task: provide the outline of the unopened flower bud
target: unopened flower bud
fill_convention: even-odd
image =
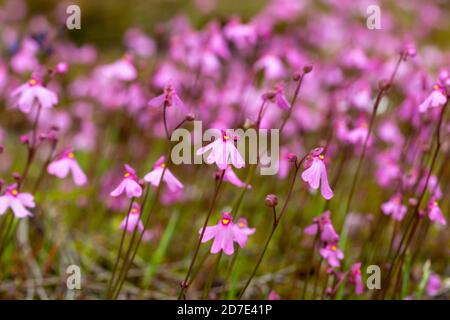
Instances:
[[[0,145],[0,154],[2,154],[4,150],[4,147],[1,143]]]
[[[410,198],[409,197],[408,202],[411,206],[413,206],[417,205],[418,201],[416,198]]]
[[[276,207],[278,203],[278,198],[277,196],[273,194],[270,194],[266,196],[265,200],[265,204],[269,207]]]
[[[291,162],[297,162],[297,158],[298,159],[296,155],[294,153],[290,153],[287,155],[287,159]]]
[[[302,75],[302,73],[298,71],[296,72],[295,72],[292,78],[294,81],[299,81]]]
[[[13,179],[17,181],[18,182],[20,181],[22,177],[21,178],[21,174],[16,172],[13,172],[12,175]]]
[[[59,62],[56,66],[56,73],[61,74],[63,74],[67,72],[68,70],[68,64],[65,62]]]
[[[28,135],[22,135],[20,138],[21,143],[24,144],[29,144],[29,139]]]
[[[262,99],[265,100],[271,100],[275,99],[276,93],[275,91],[269,91],[267,92],[262,95]]]
[[[194,121],[195,119],[195,115],[191,113],[190,112],[187,116],[186,114],[185,120],[191,122],[189,121]]]
[[[310,73],[313,69],[313,65],[309,64],[307,66],[306,64],[303,68],[304,75],[305,74]]]

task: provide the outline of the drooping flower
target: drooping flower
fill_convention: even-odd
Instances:
[[[361,263],[356,263],[351,266],[348,277],[348,282],[353,285],[355,286],[355,294],[359,295],[363,293],[364,289],[364,286],[362,281],[361,268]]]
[[[440,224],[445,226],[447,223],[445,218],[436,200],[435,199],[431,199],[431,200],[428,204],[427,209],[427,213],[430,220],[431,221],[436,222]]]
[[[304,233],[311,235],[315,235],[319,230],[321,241],[329,243],[334,243],[339,240],[339,236],[336,232],[332,224],[330,216],[331,212],[328,210],[313,219],[313,224],[305,228]]]
[[[208,164],[216,163],[219,169],[224,170],[231,164],[237,168],[242,168],[245,164],[244,160],[235,146],[234,141],[239,139],[238,135],[233,135],[222,130],[220,139],[218,138],[208,145],[197,150],[196,154],[201,155],[210,151],[211,151],[206,160]]]
[[[122,180],[116,189],[113,190],[110,194],[111,196],[116,197],[120,196],[124,191],[128,198],[136,197],[140,197],[142,194],[142,188],[138,182],[138,178],[134,169],[130,165],[125,164],[125,173]]]
[[[247,185],[247,184],[239,179],[236,174],[233,170],[231,165],[229,165],[225,170],[223,180],[229,182],[234,185],[240,188],[242,188],[246,187],[246,184],[248,189],[250,189],[253,187],[249,184]]]
[[[321,193],[324,198],[328,200],[332,198],[334,194],[330,187],[328,182],[327,173],[324,161],[324,155],[322,154],[323,148],[316,148],[310,153],[305,161],[304,170],[301,176],[303,180],[308,183],[311,188],[317,190],[319,187],[319,183],[321,186]]]
[[[423,113],[424,112],[425,112],[430,108],[434,108],[442,106],[447,102],[447,97],[444,88],[437,84],[433,86],[433,90],[429,96],[419,105],[419,111]]]
[[[276,104],[280,109],[287,110],[290,108],[290,104],[287,100],[284,93],[284,83],[278,83],[275,87],[275,102]]]
[[[339,267],[340,265],[340,259],[341,261],[344,257],[344,256],[343,252],[337,247],[337,244],[332,243],[328,243],[325,247],[320,249],[320,254],[323,258],[327,260],[328,264],[333,267]]]
[[[140,216],[141,214],[140,206],[135,202],[133,202],[130,212],[128,214],[128,218],[126,217],[121,221],[120,227],[123,231],[126,227],[126,232],[132,233],[136,229],[136,227],[139,232],[143,232],[144,231],[144,227]]]
[[[172,84],[168,84],[165,88],[163,94],[160,95],[151,99],[148,103],[149,106],[154,107],[160,107],[165,105],[169,107],[173,106],[179,108],[184,108],[185,106],[183,102],[179,97],[173,85]]]
[[[0,196],[0,215],[4,214],[9,207],[17,218],[24,218],[28,216],[32,216],[32,214],[27,208],[35,208],[34,196],[29,193],[20,193],[17,188],[17,183],[12,185],[8,186],[3,196]]]
[[[393,196],[386,202],[382,204],[381,208],[382,212],[386,215],[391,215],[394,220],[401,221],[404,217],[407,212],[407,208],[406,206],[402,204],[402,198],[401,194],[398,193]]]
[[[165,157],[161,156],[153,166],[153,170],[148,173],[144,176],[144,180],[150,183],[154,186],[159,186],[161,179],[166,183],[170,191],[175,192],[180,191],[184,187],[182,183],[178,180],[166,166],[165,161]],[[163,176],[162,178],[163,171],[165,171]]]
[[[237,242],[240,247],[244,247],[247,241],[248,235],[242,230],[233,223],[232,217],[228,212],[224,212],[221,219],[217,225],[213,226],[206,227],[201,242],[204,243],[214,238],[214,240],[210,251],[213,255],[223,250],[224,254],[231,255],[234,253],[234,242]],[[202,228],[199,231],[200,236],[202,233]]]
[[[75,157],[73,148],[69,148],[60,154],[57,159],[50,163],[47,168],[48,173],[62,179],[66,177],[69,173],[71,171],[73,179],[76,185],[81,186],[87,184],[87,178],[85,174],[80,167]]]
[[[35,106],[39,105],[43,108],[51,108],[58,103],[58,98],[56,94],[50,90],[42,86],[39,80],[33,78],[27,82],[28,83],[23,84],[14,90],[11,95],[14,102],[14,106],[19,108],[23,113],[29,113]]]

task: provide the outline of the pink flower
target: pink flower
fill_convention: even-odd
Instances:
[[[209,164],[216,163],[219,169],[224,170],[228,167],[228,164],[232,164],[235,168],[242,168],[245,164],[244,160],[237,149],[234,144],[234,140],[236,140],[240,137],[229,134],[225,131],[222,131],[221,137],[206,146],[201,148],[197,150],[196,154],[201,155],[209,151],[211,151],[205,162]]]
[[[432,273],[429,277],[428,282],[426,288],[427,294],[430,296],[434,296],[438,294],[442,288],[442,282],[438,274]]]
[[[184,187],[182,183],[174,176],[168,168],[165,169],[164,175],[162,178],[162,174],[166,166],[165,162],[165,157],[161,156],[158,160],[153,166],[153,170],[148,173],[144,176],[144,180],[150,183],[154,186],[159,186],[161,179],[166,183],[170,191],[175,192],[180,190]]]
[[[427,207],[427,211],[430,221],[436,222],[440,224],[445,226],[447,223],[445,218],[437,202],[433,198],[429,203]]]
[[[334,243],[339,240],[339,236],[336,232],[332,224],[330,216],[331,212],[328,210],[321,215],[313,219],[313,224],[305,228],[304,233],[311,235],[315,235],[319,230],[320,234],[321,240],[328,243]]]
[[[225,172],[223,180],[229,182],[234,185],[240,188],[242,188],[246,187],[247,184],[239,179],[233,170],[231,165],[227,165],[229,166],[225,169]],[[253,187],[249,184],[246,188],[250,189]]]
[[[309,154],[305,162],[305,169],[301,176],[304,181],[307,182],[312,189],[316,190],[319,188],[319,184],[321,184],[321,192],[323,197],[328,200],[332,198],[334,194],[329,185],[327,175],[326,168],[324,162],[324,155],[322,154],[323,148],[316,148]]]
[[[6,212],[7,208],[11,208],[13,210],[15,217],[19,218],[23,218],[28,216],[32,216],[32,213],[25,208],[35,208],[34,196],[29,193],[20,193],[17,189],[17,184],[14,184],[7,187],[4,196],[0,196],[0,215],[2,215]]]
[[[274,291],[273,290],[269,293],[268,300],[280,300],[280,298],[279,294],[278,294]]]
[[[246,218],[240,217],[242,218],[239,218],[237,223],[236,225],[240,230],[247,238],[244,243],[244,244],[247,242],[248,238],[248,236],[254,234],[256,230],[255,228],[250,228],[248,227],[248,223]]]
[[[87,178],[75,158],[74,153],[74,149],[70,148],[63,152],[58,156],[56,160],[55,160],[49,164],[47,170],[49,174],[54,175],[59,178],[66,178],[70,171],[71,171],[73,179],[76,185],[81,186],[87,184]]]
[[[359,295],[363,293],[364,289],[364,286],[362,281],[361,270],[361,263],[356,263],[351,266],[349,273],[348,280],[348,282],[351,284],[355,286],[355,294]]]
[[[109,194],[113,197],[117,197],[125,191],[128,198],[136,197],[140,197],[142,194],[142,188],[138,182],[138,178],[133,168],[126,164],[125,165],[125,173],[122,180],[116,189],[115,189]]]
[[[285,96],[284,91],[284,83],[280,83],[275,86],[275,102],[276,104],[280,109],[287,110],[290,108],[290,105]]]
[[[238,243],[240,247],[244,247],[247,241],[248,236],[242,229],[235,225],[232,221],[232,216],[228,212],[224,212],[221,219],[217,225],[213,226],[206,227],[205,231],[202,238],[201,242],[204,243],[214,238],[214,242],[213,243],[210,251],[213,255],[223,250],[224,254],[231,255],[234,253],[234,242]],[[201,235],[203,229],[199,229],[199,234]]]
[[[160,107],[164,105],[168,107],[175,106],[175,107],[184,109],[185,107],[184,103],[183,102],[179,97],[175,89],[172,84],[170,84],[165,87],[164,92],[164,93],[158,96],[151,99],[148,103],[149,106],[154,107]]]
[[[423,113],[424,112],[425,112],[430,108],[434,108],[442,106],[447,102],[447,97],[443,88],[437,84],[433,86],[433,90],[429,96],[419,105],[419,111]]]
[[[139,205],[135,202],[133,202],[132,207],[129,213],[128,214],[128,223],[127,221],[127,217],[126,217],[121,221],[120,227],[123,231],[126,227],[126,232],[132,233],[137,228],[139,232],[143,232],[144,231],[144,227],[140,217],[141,213]]]
[[[281,61],[279,57],[274,54],[266,54],[259,59],[255,64],[255,69],[258,70],[263,70],[266,78],[270,80],[277,79],[278,79],[284,76],[285,72],[282,61]]]
[[[401,221],[404,217],[407,212],[407,207],[401,203],[402,199],[402,198],[401,194],[394,194],[396,195],[392,196],[390,200],[382,204],[381,208],[382,212],[386,215],[392,215],[392,218],[398,221]]]
[[[23,113],[29,113],[31,109],[39,104],[43,108],[51,108],[58,103],[58,98],[56,94],[42,86],[38,80],[33,78],[13,91],[11,95],[14,100],[14,105],[20,109]]]
[[[333,267],[338,267],[340,266],[340,262],[344,257],[344,255],[342,251],[338,248],[336,244],[330,243],[332,244],[327,244],[325,247],[320,249],[320,255],[325,259],[327,259],[328,264]]]

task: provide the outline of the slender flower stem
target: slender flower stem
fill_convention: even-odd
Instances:
[[[352,183],[347,201],[345,210],[344,214],[347,215],[351,205],[351,203],[354,193],[359,175],[366,152],[373,128],[376,116],[377,111],[382,98],[384,95],[386,88],[382,87],[378,93],[374,104],[372,114],[371,116],[367,134],[364,142],[362,151],[359,158],[355,173],[353,177]]]
[[[291,100],[291,104],[286,117],[284,118],[279,130],[280,136],[287,122],[290,118],[293,111],[296,100],[300,91],[305,73],[301,73],[301,74],[297,83],[297,85]]]
[[[125,226],[123,230],[120,242],[119,249],[115,263],[113,269],[110,280],[109,279],[107,294],[108,297],[111,298],[112,290],[112,284],[114,283],[115,275],[116,274],[120,259],[122,255],[122,253],[125,237],[127,231],[129,219],[129,213],[132,207],[133,202],[135,197],[131,198],[129,206],[127,211],[126,212],[126,217]]]
[[[168,106],[166,102],[164,102],[163,109],[163,120],[164,128],[166,136],[166,137],[170,144],[170,138],[171,136],[168,129],[167,119],[166,115],[167,109]]]
[[[312,299],[315,300],[316,298],[317,287],[319,278],[320,278],[320,273],[323,261],[322,255],[321,257],[320,257],[315,276]]]
[[[308,285],[310,272],[313,262],[314,258],[314,254],[317,244],[319,241],[319,232],[316,233],[316,234],[313,242],[311,252],[308,261],[306,276],[302,294],[302,300],[305,300],[306,296],[307,289]]]
[[[135,244],[135,240],[138,232],[138,228],[135,228],[125,257],[123,266],[122,271],[119,276],[115,290],[113,290],[113,299],[117,299],[127,275],[136,255],[144,233],[140,232]],[[153,199],[151,207],[145,221],[144,225],[144,229],[147,229],[149,224],[150,218],[158,200],[163,185],[162,180],[167,169],[167,165],[162,171],[160,180]],[[141,212],[144,212],[146,205],[150,188],[148,187],[145,194],[141,204]]]
[[[410,232],[406,230],[394,258],[392,265],[390,269],[387,277],[387,281],[385,285],[385,289],[382,293],[382,299],[386,295],[392,276],[395,276],[397,263],[396,262],[402,260],[409,246],[415,232],[420,221],[419,213],[419,209],[426,193],[427,187],[437,159],[439,153],[441,148],[441,128],[446,109],[448,103],[448,99],[446,103],[442,108],[439,117],[435,132],[436,142],[436,146],[434,152],[432,156],[430,167],[427,174],[425,181],[424,187],[422,189],[416,204],[414,208],[413,215],[414,222]],[[406,245],[402,248],[403,241]],[[406,242],[403,240],[407,239]]]
[[[220,261],[222,257],[222,251],[220,251],[220,252],[217,256],[212,270],[208,277],[207,281],[204,288],[203,295],[202,299],[208,299],[211,288],[217,272]]]
[[[55,141],[52,141],[51,149],[47,158],[45,162],[42,167],[40,174],[33,188],[33,193],[34,195],[37,191],[41,183],[46,172],[46,170],[52,159],[54,155],[56,148],[57,144],[57,140],[53,140]]]
[[[388,83],[382,85],[377,95],[372,111],[367,134],[364,142],[362,151],[359,158],[355,173],[353,177],[351,188],[349,194],[347,201],[346,208],[344,214],[347,215],[351,205],[351,203],[359,176],[363,161],[365,157],[368,145],[372,132],[376,117],[377,112],[381,101],[383,97],[388,91],[392,85],[399,68],[401,61],[405,59],[405,54],[401,53],[394,69],[392,73]]]
[[[281,219],[285,213],[290,199],[294,188],[297,177],[297,174],[300,168],[301,164],[305,158],[305,156],[299,164],[295,164],[295,168],[294,173],[289,189],[288,194],[278,218],[275,219],[270,233],[267,239],[263,249],[253,270],[249,278],[243,288],[238,298],[240,301],[255,275],[262,261],[275,231]]]
[[[210,217],[213,211],[219,194],[220,188],[222,184],[225,172],[225,170],[223,170],[216,186],[212,201],[205,220],[203,224],[202,231],[196,245],[192,259],[186,275],[184,280],[181,285],[181,289],[178,297],[178,301],[179,300],[186,297],[185,296],[189,287],[190,283],[188,282],[195,262],[197,258],[202,240]]]
[[[18,190],[22,186],[28,175],[31,164],[34,158],[36,152],[37,136],[38,126],[42,108],[40,104],[39,103],[37,111],[33,124],[32,129],[31,143],[28,147],[28,153],[26,163],[19,182],[18,183]]]

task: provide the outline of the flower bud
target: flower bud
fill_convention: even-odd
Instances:
[[[21,137],[20,135],[20,140],[22,144],[29,144],[29,139],[28,135],[22,135]]]
[[[186,114],[185,120],[191,122],[189,121],[194,121],[195,119],[195,115],[191,113],[190,112],[187,116]]]
[[[21,178],[21,174],[16,172],[13,172],[12,175],[13,179],[17,181],[18,182],[20,181],[22,177]]]
[[[306,64],[303,68],[304,75],[305,74],[310,73],[313,69],[313,65],[309,64],[307,66]]]
[[[276,207],[278,203],[278,198],[277,196],[273,194],[270,194],[266,196],[265,200],[265,204],[269,207]]]
[[[296,155],[294,153],[290,153],[287,155],[287,159],[291,162],[297,162],[297,158],[298,159]]]

